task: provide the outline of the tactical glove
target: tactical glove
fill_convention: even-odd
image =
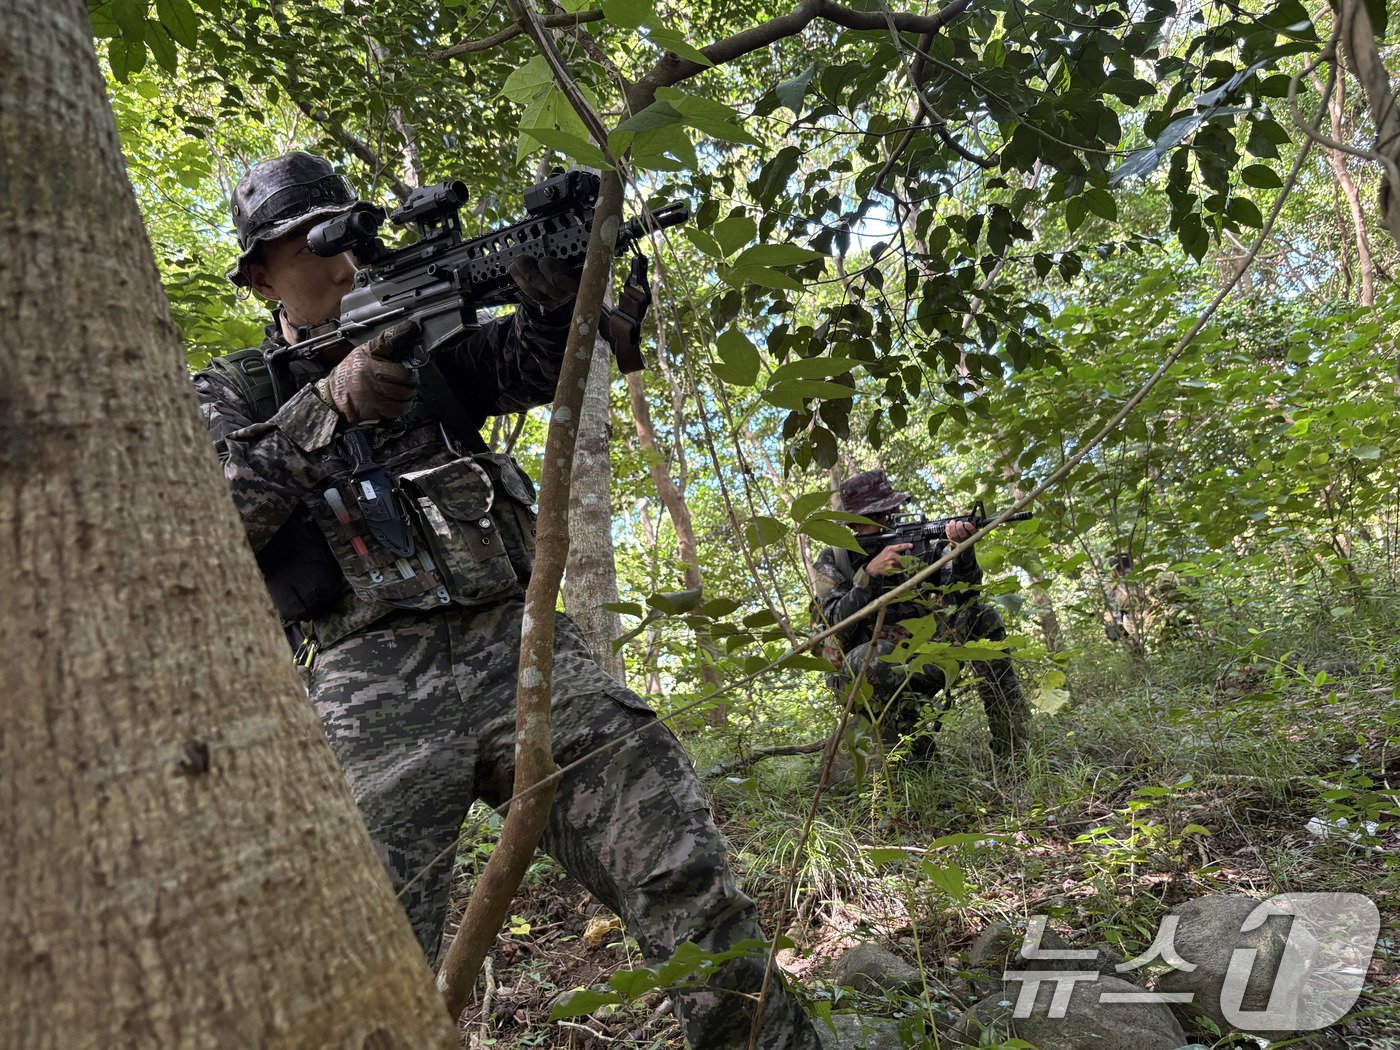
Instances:
[[[521,299],[545,312],[555,311],[572,302],[579,288],[578,273],[573,273],[551,258],[536,259],[529,256],[520,256],[511,265],[509,271],[518,288]]]
[[[406,355],[421,331],[418,321],[409,320],[402,322],[352,350],[328,375],[317,383],[318,392],[348,423],[355,424],[378,419],[397,419],[409,410],[418,389],[419,379],[417,371],[401,364],[397,359]]]

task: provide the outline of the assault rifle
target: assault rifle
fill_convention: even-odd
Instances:
[[[420,188],[387,217],[394,225],[415,227],[418,240],[398,249],[387,248],[377,236],[386,214],[376,206],[360,207],[315,226],[307,236],[311,252],[328,258],[350,250],[366,268],[357,272],[353,287],[342,299],[340,317],[331,331],[310,335],[294,347],[298,356],[315,357],[330,346],[358,345],[404,320],[418,319],[423,334],[403,363],[420,368],[434,350],[478,328],[477,309],[518,302],[518,290],[508,271],[518,257],[550,258],[566,266],[582,264],[590,234],[600,181],[594,172],[556,170],[549,178],[525,191],[526,218],[471,239],[463,240],[459,211],[469,195],[465,183],[455,180]],[[604,311],[599,332],[609,340],[624,372],[643,368],[639,347],[640,325],[648,304],[647,259],[638,246],[649,231],[677,225],[690,217],[686,204],[676,200],[622,224],[616,241],[616,256],[634,251],[631,271],[618,309]]]
[[[865,553],[873,556],[888,545],[911,544],[911,550],[906,553],[926,561],[935,561],[938,546],[947,540],[947,527],[954,522],[967,522],[979,529],[986,525],[995,515],[987,515],[983,500],[977,500],[971,513],[939,519],[898,520],[888,529],[879,533],[857,534],[856,538]],[[1023,511],[1009,516],[1004,523],[1028,520],[1034,516],[1032,511]]]

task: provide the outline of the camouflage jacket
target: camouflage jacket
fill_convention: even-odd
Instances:
[[[371,428],[373,457],[405,490],[399,502],[416,511],[422,502],[430,516],[414,520],[417,554],[405,561],[371,542],[350,481],[351,468],[338,439],[347,428],[343,420],[310,386],[327,371],[317,363],[299,361],[292,372],[297,390],[267,421],[253,421],[251,407],[236,384],[213,366],[193,377],[202,413],[216,445],[230,491],[252,546],[270,580],[267,552],[287,545],[286,536],[297,535],[291,557],[298,561],[331,553],[345,580],[336,579],[335,608],[314,617],[315,630],[325,645],[398,609],[428,609],[447,604],[480,604],[518,591],[528,573],[533,544],[533,483],[507,456],[464,456],[450,446],[436,416],[417,405],[405,418]],[[464,415],[456,430],[477,430],[488,416],[524,410],[552,401],[567,337],[569,311],[548,314],[522,306],[511,316],[491,321],[456,346],[435,352],[434,362]],[[285,344],[275,315],[262,349]],[[307,550],[306,532],[315,546],[318,532],[325,546]]]
[[[897,573],[872,578],[864,569],[873,556],[829,547],[818,556],[814,565],[817,596],[824,623],[834,624],[853,614],[905,578]],[[951,588],[958,584],[975,585],[982,583],[983,574],[973,549],[969,549],[941,568],[925,585],[938,589]],[[916,597],[910,601],[896,603],[888,608],[885,619],[886,625],[893,625],[902,620],[928,615],[931,610],[927,601]],[[874,622],[873,615],[834,636],[845,650],[870,640]],[[945,600],[960,604],[971,596],[971,591],[960,589],[950,593]],[[941,557],[947,544],[935,548],[936,557]]]

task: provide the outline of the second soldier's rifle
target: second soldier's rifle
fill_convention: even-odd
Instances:
[[[377,236],[386,214],[378,206],[362,206],[313,227],[307,236],[311,252],[328,258],[350,250],[363,266],[341,303],[341,314],[330,331],[309,333],[295,345],[295,354],[313,359],[330,347],[359,345],[406,319],[419,321],[422,335],[403,363],[421,368],[433,351],[479,328],[477,309],[518,302],[518,291],[509,269],[520,257],[549,258],[567,268],[578,268],[586,255],[600,180],[593,172],[556,170],[548,179],[525,190],[526,219],[470,239],[463,239],[459,211],[469,195],[465,184],[455,180],[420,188],[387,217],[394,225],[414,227],[419,239],[397,250],[386,247]],[[616,256],[634,251],[631,270],[617,308],[604,310],[598,332],[610,342],[623,372],[641,370],[640,327],[651,296],[646,278],[647,259],[638,246],[648,232],[682,223],[690,216],[686,204],[673,201],[622,224],[616,240]]]
[[[891,527],[878,533],[857,534],[856,538],[863,550],[873,556],[889,545],[910,544],[909,555],[931,562],[935,560],[943,543],[947,540],[947,527],[954,522],[966,522],[979,529],[986,525],[995,515],[987,515],[983,500],[977,500],[970,514],[937,519],[896,520]],[[1022,511],[1007,517],[1003,523],[1030,520],[1034,512]]]

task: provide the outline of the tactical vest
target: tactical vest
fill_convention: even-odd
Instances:
[[[398,608],[425,610],[447,605],[479,605],[502,598],[525,584],[534,563],[534,484],[511,457],[491,453],[437,367],[430,362],[420,370],[419,401],[407,419],[406,446],[368,474],[332,478],[323,492],[311,493],[257,557],[272,597],[285,623],[315,622],[323,645]],[[261,348],[250,348],[211,361],[211,366],[243,395],[252,422],[266,422],[297,390],[290,372],[268,361]],[[403,529],[387,529],[376,509],[389,506]],[[431,441],[435,450],[425,458],[444,461],[420,470],[424,447]],[[373,455],[367,440],[359,445],[361,455]]]

